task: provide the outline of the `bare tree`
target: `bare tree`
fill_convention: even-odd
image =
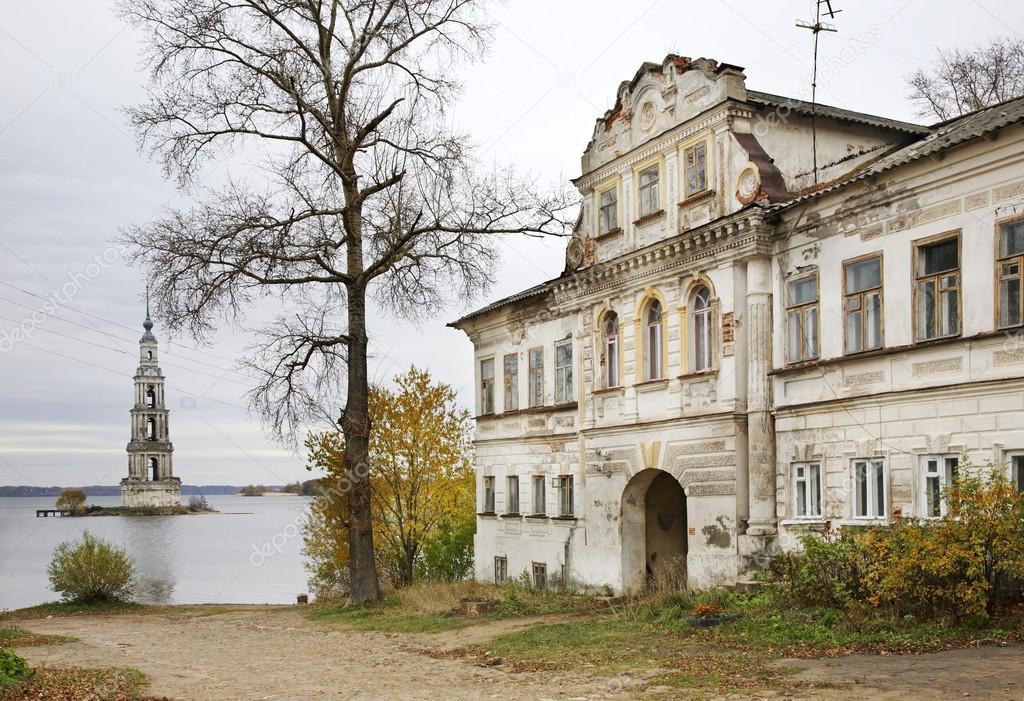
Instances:
[[[987,107],[1024,94],[1024,40],[997,38],[986,44],[969,51],[957,49],[940,51],[933,66],[929,70],[919,69],[908,77],[908,84],[911,89],[911,99],[917,104],[920,116],[935,116],[944,121]]]
[[[170,211],[157,221],[127,230],[126,237],[147,266],[158,312],[171,327],[205,337],[221,317],[241,318],[256,301],[275,300],[282,312],[248,360],[261,379],[250,395],[253,404],[276,434],[287,439],[345,399],[339,423],[345,439],[344,464],[348,480],[351,601],[355,603],[378,599],[368,481],[368,299],[396,312],[421,319],[441,308],[448,298],[476,293],[489,281],[495,261],[495,234],[564,235],[569,202],[560,191],[547,197],[508,171],[479,176],[468,137],[446,127],[447,112],[458,92],[452,67],[481,55],[491,35],[480,0],[123,0],[119,11],[148,34],[149,100],[127,111],[141,142],[196,200],[191,209]],[[250,183],[233,181],[213,192],[198,188],[197,173],[209,159],[239,149],[259,155],[263,167]]]

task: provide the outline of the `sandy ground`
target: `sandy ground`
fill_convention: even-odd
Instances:
[[[639,676],[604,678],[572,673],[511,673],[500,667],[481,667],[456,659],[434,659],[418,650],[480,643],[519,626],[535,624],[536,619],[487,623],[456,632],[416,636],[347,630],[336,624],[310,621],[300,608],[238,608],[214,613],[191,611],[108,616],[83,616],[18,622],[32,632],[75,636],[79,642],[19,649],[32,665],[100,667],[127,666],[142,670],[150,680],[149,694],[183,700],[272,701],[326,699],[504,699],[634,699],[652,694],[681,698],[719,698],[658,689],[640,690],[646,681]],[[813,699],[836,701],[870,697],[874,699],[950,699],[955,698],[1024,700],[1024,647],[1013,646],[971,649],[916,656],[854,656],[824,660],[782,660],[780,664],[803,668],[797,677],[828,687],[787,694],[772,693],[732,695],[720,698]]]

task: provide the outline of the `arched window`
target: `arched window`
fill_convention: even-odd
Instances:
[[[155,407],[155,391],[153,386],[149,386],[146,391],[145,396],[145,400],[146,406],[151,408]]]
[[[153,481],[159,481],[159,472],[158,459],[155,457],[148,457],[148,465],[149,471],[151,475],[150,479]]]
[[[662,379],[664,370],[662,359],[663,332],[662,309],[661,303],[655,299],[648,303],[643,319],[644,327],[644,380]]]
[[[156,440],[157,437],[156,432],[156,422],[155,418],[147,418],[147,436],[149,440]]]
[[[711,369],[712,365],[713,351],[712,324],[712,308],[710,291],[706,286],[702,285],[695,290],[693,297],[693,336],[694,370],[699,372]]]
[[[617,314],[610,311],[604,315],[602,326],[602,336],[604,375],[604,386],[610,388],[620,386],[619,369],[619,324]]]

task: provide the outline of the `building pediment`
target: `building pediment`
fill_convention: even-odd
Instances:
[[[582,171],[586,173],[618,157],[675,125],[690,119],[729,98],[745,100],[745,78],[742,68],[705,58],[692,59],[670,53],[661,63],[644,63],[631,80],[620,83],[614,107],[597,120],[592,138],[583,155]]]

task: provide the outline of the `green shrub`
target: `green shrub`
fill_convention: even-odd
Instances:
[[[55,508],[77,512],[82,509],[87,498],[87,496],[83,490],[79,489],[67,489],[62,491],[55,503]]]
[[[809,534],[802,539],[803,551],[783,553],[773,558],[771,570],[782,605],[838,609],[849,615],[872,609],[892,617],[925,622],[992,618],[1001,607],[1020,602],[1024,572],[1024,496],[1001,471],[990,468],[979,472],[963,459],[957,479],[944,494],[948,514],[935,520],[898,519],[891,525],[821,537]]]
[[[808,533],[801,537],[802,550],[782,553],[773,558],[770,569],[778,581],[778,595],[785,604],[800,606],[816,606],[847,609],[855,602],[865,600],[862,582],[864,569],[867,563],[867,555],[857,534],[845,531],[823,536]]]
[[[48,570],[51,588],[62,595],[65,601],[79,603],[114,601],[123,601],[130,598],[134,581],[134,563],[124,550],[90,534],[86,530],[80,542],[64,542],[57,546]]]
[[[0,648],[0,688],[22,681],[27,675],[27,666],[25,660],[19,656],[12,650],[4,648]]]

